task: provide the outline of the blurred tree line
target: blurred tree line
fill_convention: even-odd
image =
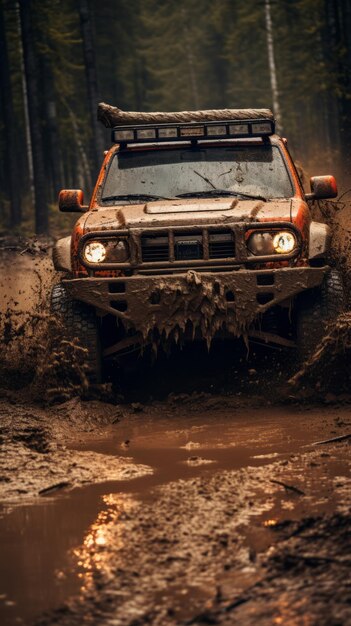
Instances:
[[[39,233],[48,232],[58,191],[62,187],[82,188],[89,194],[97,174],[103,153],[110,143],[110,133],[96,122],[96,105],[101,100],[128,110],[173,110],[221,107],[272,107],[272,96],[267,49],[266,0],[73,0],[0,0],[0,153],[0,205],[2,230],[24,226]],[[351,163],[351,0],[270,0],[280,112],[283,134],[287,135],[295,157],[310,169],[323,168],[319,173],[338,173],[346,185]]]

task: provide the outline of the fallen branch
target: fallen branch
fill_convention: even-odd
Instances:
[[[351,438],[351,433],[348,434],[339,436],[320,441],[314,442],[311,444],[309,445],[321,445],[336,442],[344,441]],[[307,447],[309,446],[304,446]]]
[[[314,566],[319,564],[330,563],[335,563],[349,568],[351,561],[349,558],[342,558],[328,557],[318,556],[311,554],[293,554],[287,553],[289,554],[284,554],[284,559],[289,559],[292,561],[302,561],[309,565]]]
[[[290,485],[278,480],[271,479],[270,481],[271,483],[279,485],[285,488],[286,490],[291,491],[299,495],[305,495],[305,493],[303,491],[292,485]]]
[[[39,491],[39,495],[45,495],[57,490],[65,488],[70,486],[70,483],[65,481],[62,481],[62,482],[54,484]]]

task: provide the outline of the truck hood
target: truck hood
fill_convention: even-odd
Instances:
[[[154,201],[144,204],[132,204],[94,209],[88,213],[85,223],[85,232],[105,230],[117,230],[123,228],[142,229],[160,227],[173,227],[191,224],[227,224],[235,222],[284,221],[295,221],[298,213],[306,207],[305,203],[299,198],[266,201],[231,198],[198,199],[194,198],[188,199]]]

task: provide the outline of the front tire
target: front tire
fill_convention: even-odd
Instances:
[[[86,357],[87,377],[90,383],[100,383],[102,380],[102,354],[100,338],[100,331],[97,317],[93,308],[82,302],[70,299],[63,285],[59,283],[53,287],[51,298],[51,310],[55,315],[59,315],[63,322],[67,335],[71,338],[77,338],[80,344],[86,351]]]
[[[309,292],[302,294],[298,303],[296,332],[299,357],[301,361],[308,359],[315,351],[325,335],[326,327],[328,323],[336,319],[341,312],[345,309],[346,301],[342,277],[340,273],[337,269],[331,269],[325,276],[320,287]]]

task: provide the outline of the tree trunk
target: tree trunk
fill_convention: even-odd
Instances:
[[[16,124],[13,106],[12,90],[7,47],[4,14],[4,6],[1,2],[0,9],[0,58],[1,66],[0,77],[0,88],[2,96],[2,104],[4,116],[4,130],[7,149],[7,156],[5,164],[5,173],[7,180],[10,203],[10,212],[9,221],[10,227],[15,227],[19,225],[21,221],[21,182],[18,165],[16,139]]]
[[[57,121],[56,103],[52,93],[52,97],[47,102],[47,119],[48,141],[50,153],[50,165],[52,181],[52,193],[54,201],[57,199],[59,191],[61,190],[63,177],[62,172],[62,162]]]
[[[38,71],[34,46],[34,40],[31,20],[32,4],[31,0],[20,0],[20,13],[23,49],[24,55],[24,65],[28,99],[28,108],[33,160],[34,191],[35,193],[35,227],[36,233],[41,234],[48,232],[48,208],[46,200],[46,182],[42,138],[42,132],[39,114],[39,109],[38,86],[37,81]]]
[[[188,26],[188,16],[185,7],[182,7],[180,11],[181,15],[181,19],[184,39],[185,45],[185,51],[186,55],[189,74],[191,88],[192,100],[193,105],[195,109],[200,109],[200,101],[199,92],[196,74],[195,61],[193,52],[192,47],[192,42]]]
[[[92,151],[94,167],[97,173],[100,167],[103,155],[103,139],[100,127],[97,122],[96,114],[96,110],[99,99],[98,90],[98,86],[95,57],[92,22],[91,17],[91,13],[88,0],[79,0],[79,9],[81,29],[83,44],[83,49],[87,87],[90,116],[90,120],[93,137],[93,147]]]
[[[35,205],[34,179],[33,164],[33,154],[31,142],[31,137],[29,119],[27,86],[24,65],[24,60],[21,30],[20,11],[19,2],[16,0],[14,1],[16,20],[16,36],[18,44],[18,53],[20,65],[20,79],[22,91],[25,126],[25,136],[26,154],[29,180],[30,200],[34,208]]]
[[[277,80],[276,67],[274,49],[273,29],[272,25],[270,0],[265,0],[265,10],[266,32],[267,41],[268,61],[271,85],[273,105],[273,110],[275,115],[277,132],[281,135],[282,127],[281,114],[279,100],[279,94]]]
[[[340,104],[341,120],[342,154],[342,162],[344,183],[349,185],[349,178],[351,166],[351,131],[350,127],[351,111],[351,102],[350,98],[351,86],[351,11],[350,0],[344,0],[338,3],[332,3],[335,14],[336,29],[339,45],[338,54],[339,52],[339,72],[341,88]]]
[[[323,36],[324,56],[331,76],[336,77],[336,89],[333,85],[336,92],[332,97],[336,104],[340,141],[339,164],[338,159],[334,159],[334,166],[339,172],[339,178],[342,187],[349,186],[349,174],[351,166],[351,132],[349,120],[351,116],[350,87],[351,83],[350,78],[351,67],[350,58],[350,36],[348,30],[350,26],[350,1],[336,3],[332,0],[324,0],[324,11],[325,15]]]
[[[83,188],[90,193],[92,190],[92,181],[87,154],[86,153],[84,147],[79,131],[78,124],[75,116],[72,110],[69,106],[66,100],[62,98],[62,101],[68,112],[71,121],[73,132],[74,140],[78,150],[80,156],[79,163],[79,175],[82,179],[81,173],[82,171],[85,179],[85,184],[80,183],[82,188]]]

